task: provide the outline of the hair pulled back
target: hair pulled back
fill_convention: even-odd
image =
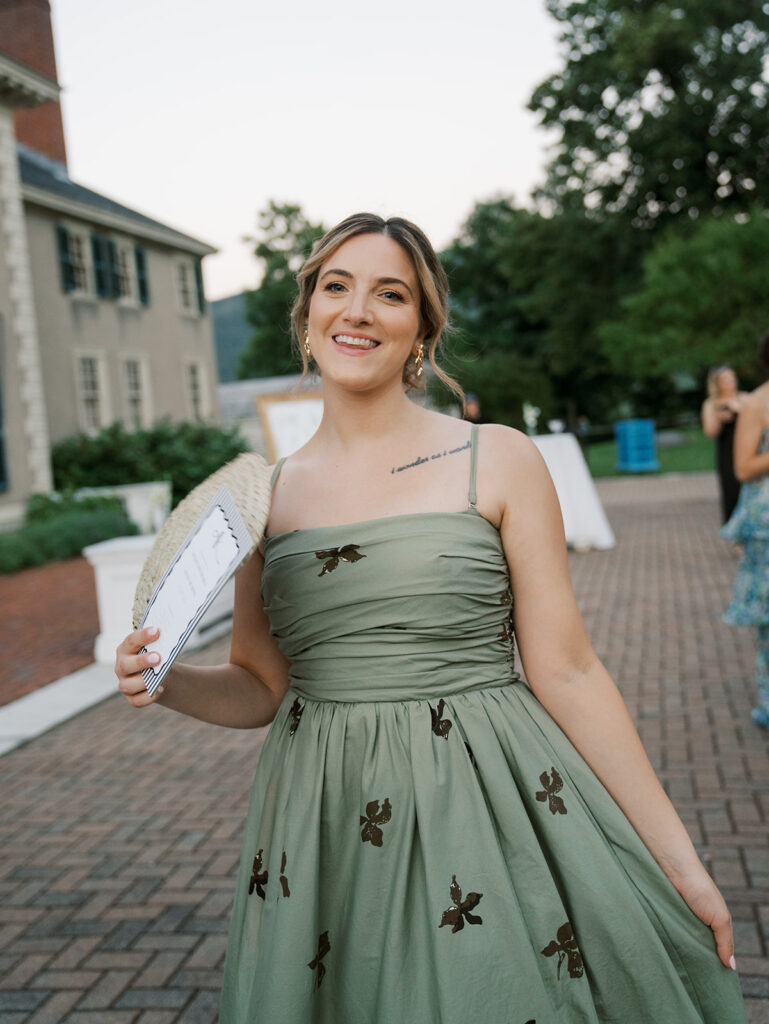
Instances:
[[[396,217],[385,219],[373,213],[357,213],[346,218],[330,230],[316,242],[310,254],[297,275],[299,291],[291,312],[291,322],[297,347],[302,360],[304,374],[309,370],[309,362],[302,343],[307,321],[311,297],[316,287],[320,268],[342,244],[352,238],[367,234],[382,234],[392,239],[406,252],[412,264],[419,284],[420,298],[419,312],[420,330],[429,361],[437,377],[463,401],[465,397],[459,384],[439,367],[435,357],[448,323],[448,279],[438,257],[426,236],[419,227],[404,218]],[[403,380],[406,390],[414,389],[425,390],[425,378],[416,374],[416,358],[412,353],[403,368]]]
[[[733,368],[727,364],[722,364],[712,368],[708,373],[707,380],[707,392],[710,399],[717,400],[719,393],[718,379],[723,372],[734,372]]]

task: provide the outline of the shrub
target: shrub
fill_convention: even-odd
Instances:
[[[31,495],[27,502],[25,513],[25,523],[46,522],[57,519],[63,514],[76,512],[81,514],[94,511],[103,511],[125,516],[126,510],[123,502],[118,496],[86,496],[76,498],[74,492],[66,491],[62,493],[44,494],[39,493]]]
[[[12,573],[22,569],[76,556],[88,545],[119,536],[133,535],[139,532],[122,508],[117,509],[111,508],[89,508],[84,510],[70,508],[53,517],[34,519],[15,531],[0,534],[0,574]]]
[[[53,447],[52,458],[55,487],[60,490],[138,483],[156,480],[170,480],[172,485],[172,504],[176,505],[192,488],[239,453],[247,450],[247,445],[237,431],[203,423],[172,423],[166,418],[149,429],[128,433],[118,422],[104,429],[94,437],[80,434],[60,442]]]

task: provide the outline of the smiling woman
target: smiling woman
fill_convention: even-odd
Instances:
[[[374,214],[362,213],[351,216],[329,231],[315,248],[297,276],[299,292],[292,311],[292,323],[296,338],[303,338],[309,326],[310,307],[322,267],[324,280],[336,270],[340,280],[330,288],[344,292],[353,282],[352,270],[336,266],[341,260],[330,260],[346,242],[356,239],[370,247],[373,239],[390,240],[389,255],[403,276],[382,277],[377,282],[382,298],[395,304],[403,303],[405,298],[418,315],[418,333],[437,377],[463,401],[463,392],[457,383],[437,365],[436,355],[448,325],[447,305],[448,283],[445,272],[428,239],[417,226],[401,218],[384,219]],[[423,389],[425,385],[418,348],[404,361],[401,378],[408,389]],[[309,369],[309,358],[306,345],[300,351],[305,372]]]
[[[495,424],[475,425],[420,407],[405,392],[421,384],[423,359],[433,362],[446,324],[447,282],[426,236],[408,222],[360,214],[347,219],[320,241],[301,272],[293,320],[297,340],[320,369],[325,409],[319,429],[303,448],[274,466],[267,538],[237,577],[230,663],[212,669],[173,664],[160,704],[220,725],[248,728],[272,722],[253,785],[233,910],[219,1019],[222,1024],[556,1024],[741,1023],[744,1019],[728,911],[650,765],[618,691],[590,647],[571,587],[558,500],[539,452],[525,435]],[[154,702],[143,688],[146,630],[121,643],[116,665],[122,691],[137,708]],[[528,682],[516,672],[516,647]]]

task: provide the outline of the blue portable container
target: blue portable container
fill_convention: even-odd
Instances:
[[[617,422],[614,427],[617,447],[617,459],[616,470],[623,472],[646,472],[658,470],[660,465],[657,457],[655,423],[653,419],[630,419]]]

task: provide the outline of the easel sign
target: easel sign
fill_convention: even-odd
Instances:
[[[318,389],[301,392],[293,391],[275,394],[257,396],[256,403],[264,434],[270,461],[273,462],[298,450],[315,433],[320,423],[323,411],[322,392]]]

